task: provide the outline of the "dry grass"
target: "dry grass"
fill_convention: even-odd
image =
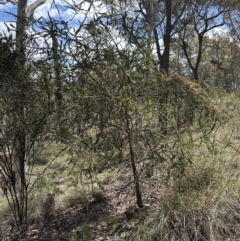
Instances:
[[[73,207],[79,205],[83,205],[87,204],[89,200],[88,195],[84,189],[80,189],[74,188],[75,189],[70,189],[66,192],[64,193],[63,202],[65,207]]]
[[[13,223],[13,219],[11,213],[11,211],[4,198],[1,198],[0,203],[0,221],[1,225],[0,226],[0,234],[1,240],[8,240],[9,235],[11,232],[11,224]]]
[[[165,212],[162,210],[155,210],[159,207],[152,208],[153,211],[142,225],[140,225],[137,231],[129,240],[134,241],[152,241],[156,240],[167,241],[171,240],[174,241],[186,241],[190,240],[199,241],[211,241],[238,240],[240,233],[239,220],[240,222],[240,199],[231,199],[227,201],[220,200],[211,207],[207,206],[200,208],[194,208],[182,211],[172,210]]]
[[[149,212],[149,215],[142,224],[140,224],[137,230],[128,240],[135,241],[152,241],[156,240],[187,241],[214,241],[239,240],[240,234],[240,185],[239,178],[240,174],[239,153],[239,144],[240,106],[238,96],[222,94],[221,98],[216,98],[215,102],[223,116],[222,121],[215,131],[206,137],[199,138],[202,134],[197,131],[191,132],[191,138],[185,134],[181,137],[180,148],[186,161],[182,160],[181,164],[175,168],[171,169],[170,174],[166,177],[167,181],[166,191],[162,195],[162,202],[153,206]],[[165,167],[170,168],[172,163],[167,164],[165,162]]]

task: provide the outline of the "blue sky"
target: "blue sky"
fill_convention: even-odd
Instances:
[[[7,34],[8,34],[7,27],[4,25],[7,24],[14,23],[15,19],[14,21],[15,17],[14,19],[14,14],[16,14],[16,7],[11,4],[8,4],[8,6],[0,5],[0,32],[3,33],[3,31]]]
[[[79,27],[79,21],[81,22],[85,17],[86,13],[88,14],[88,18],[92,18],[96,11],[102,13],[106,12],[106,6],[100,3],[103,1],[94,0],[94,8],[89,9],[90,5],[86,0],[75,0],[79,5],[79,11],[74,13],[71,9],[66,7],[66,2],[63,0],[46,0],[46,2],[35,10],[34,15],[34,19],[38,19],[41,17],[47,19],[49,14],[52,18],[57,19],[61,18],[62,20],[69,21],[69,26],[76,29]],[[0,5],[0,33],[6,32],[4,33],[7,35],[9,34],[8,29],[6,26],[7,25],[12,32],[13,36],[15,36],[14,25],[15,27],[15,19],[14,15],[16,14],[16,7],[11,4],[7,5]],[[210,37],[214,37],[214,32],[222,34],[223,30],[221,27],[209,32]],[[73,0],[64,0],[71,4],[75,1]],[[28,0],[29,5],[36,0]]]
[[[84,18],[86,12],[88,12],[88,16],[93,16],[94,12],[93,8],[89,9],[90,4],[85,1],[76,1],[77,3],[83,2],[83,4],[81,4],[81,9],[78,13],[74,15],[74,11],[66,7],[66,3],[65,3],[60,0],[46,0],[46,2],[35,10],[34,14],[34,18],[37,19],[41,17],[45,18],[46,19],[48,18],[48,14],[52,17],[56,19],[62,18],[61,19],[66,21],[70,21],[74,16],[74,21],[71,22],[72,28],[75,25]],[[12,29],[14,28],[9,26],[11,22],[11,25],[15,26],[15,19],[14,15],[16,14],[16,6],[11,5],[13,4],[9,4],[7,5],[0,5],[0,31],[1,33],[6,32],[4,33],[8,34],[8,31],[6,25],[7,25]],[[94,6],[100,6],[101,1],[94,1]],[[104,6],[102,6],[97,10],[101,11],[105,11]],[[35,2],[33,0],[29,0],[28,2],[29,6],[32,2]],[[73,0],[69,0],[66,2],[71,3],[72,1]]]

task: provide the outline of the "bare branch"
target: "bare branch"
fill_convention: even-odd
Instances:
[[[231,25],[231,29],[235,36],[238,40],[240,43],[240,34],[239,36],[238,31],[233,19],[231,15],[231,13],[228,13],[229,20]]]
[[[5,4],[10,3],[14,5],[17,5],[17,0],[0,0],[0,5],[7,5]]]
[[[36,1],[31,4],[32,5],[27,6],[26,11],[26,13],[27,17],[31,16],[36,8],[37,8],[46,2],[46,0],[36,0]]]

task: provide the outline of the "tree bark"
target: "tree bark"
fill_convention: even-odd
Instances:
[[[167,0],[165,1],[166,13],[166,31],[163,38],[164,46],[164,50],[162,58],[163,59],[161,65],[160,64],[160,68],[164,73],[168,74],[169,72],[169,67],[170,49],[170,43],[172,27],[171,17],[172,13],[171,8],[172,8],[172,4],[171,0]]]
[[[28,77],[25,70],[26,64],[26,42],[27,36],[26,32],[27,24],[27,19],[29,15],[33,14],[34,10],[41,5],[47,1],[45,0],[38,0],[34,2],[29,6],[27,6],[27,0],[18,0],[17,7],[16,34],[16,50],[17,56],[16,61],[16,65],[20,71],[16,77],[16,86],[20,93],[16,101],[16,123],[21,123],[16,128],[15,132],[16,136],[16,142],[13,146],[15,159],[14,161],[15,169],[11,178],[11,185],[14,190],[15,196],[16,209],[15,212],[17,216],[18,220],[16,220],[17,226],[21,226],[27,222],[28,196],[28,194],[25,171],[26,158],[27,146],[26,148],[27,136],[25,126],[27,119],[27,115],[26,104],[28,100],[26,94],[28,86]],[[16,178],[20,179],[19,180],[19,186],[15,187]]]
[[[130,117],[128,113],[127,106],[125,108],[125,119],[127,136],[128,140],[129,149],[130,153],[130,157],[131,165],[133,173],[135,187],[135,191],[137,203],[138,207],[141,208],[143,207],[142,195],[139,180],[139,178],[136,166],[136,157],[134,147],[134,142],[133,135],[130,122]]]

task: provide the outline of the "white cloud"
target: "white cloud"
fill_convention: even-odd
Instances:
[[[95,15],[99,13],[105,13],[107,10],[105,5],[100,1],[95,1],[92,5],[86,1],[81,1],[81,2],[78,7],[78,10],[75,11],[69,7],[74,4],[74,0],[69,0],[65,3],[61,0],[55,0],[53,3],[53,0],[47,0],[46,3],[37,8],[34,13],[34,17],[37,19],[41,17],[46,18],[48,18],[48,14],[53,18],[60,18],[66,21],[74,20],[73,21],[73,22],[78,21],[82,21],[86,16],[91,19]],[[68,3],[70,4],[68,6],[67,3]]]
[[[59,15],[59,14],[56,8],[54,7],[52,7],[52,0],[47,0],[46,3],[45,3],[39,7],[34,11],[34,18],[39,19],[40,17],[47,18],[48,18],[48,14],[52,17],[54,18],[55,17]]]
[[[10,3],[5,3],[7,4],[0,4],[0,10],[3,10],[1,9],[6,10],[7,10],[7,9],[12,7],[14,5]]]
[[[215,36],[228,36],[229,34],[229,30],[223,27],[217,27],[213,29],[209,31],[208,31],[206,35],[210,38],[213,39],[217,37]]]

